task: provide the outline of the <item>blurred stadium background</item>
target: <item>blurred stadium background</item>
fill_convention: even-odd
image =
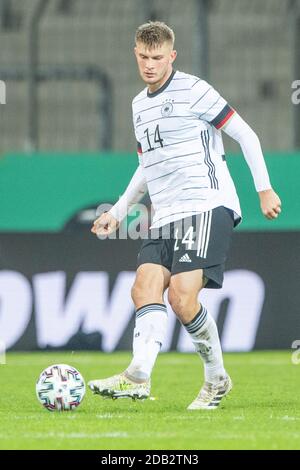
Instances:
[[[294,79],[294,70],[299,64],[299,51],[295,42],[299,25],[295,20],[299,2],[287,0],[250,0],[189,0],[183,5],[180,0],[41,0],[1,0],[1,74],[8,77],[7,99],[9,104],[1,121],[1,151],[37,149],[49,151],[100,150],[106,148],[116,151],[132,151],[134,144],[130,115],[131,99],[142,86],[136,70],[135,60],[132,52],[134,32],[137,26],[148,19],[161,19],[171,24],[176,32],[176,47],[179,51],[176,68],[207,77],[253,125],[260,133],[264,147],[269,150],[285,150],[294,148],[297,137],[293,123],[293,111],[290,105],[291,84]],[[29,116],[31,108],[38,109],[38,115]],[[111,118],[110,129],[106,128],[107,114]],[[30,93],[30,78],[34,83],[34,91]]]
[[[217,319],[225,351],[290,348],[299,333],[299,291],[298,287],[300,211],[298,184],[300,172],[300,104],[292,104],[292,83],[300,77],[300,0],[163,0],[0,0],[0,30],[1,52],[0,77],[6,84],[6,104],[1,106],[0,137],[0,338],[9,349],[30,350],[38,348],[99,349],[130,349],[134,310],[130,297],[130,286],[133,281],[136,256],[141,241],[108,240],[99,242],[90,235],[89,228],[97,205],[102,202],[114,202],[125,188],[137,163],[131,119],[131,99],[144,87],[138,76],[132,49],[134,33],[138,25],[150,19],[160,19],[170,24],[175,30],[178,55],[175,68],[207,78],[258,133],[264,150],[272,181],[283,202],[283,213],[279,220],[271,223],[262,218],[249,172],[234,142],[226,138],[228,160],[241,200],[245,221],[235,235],[223,290],[217,293],[206,292],[206,302]],[[166,349],[190,350],[190,345],[172,316]]]

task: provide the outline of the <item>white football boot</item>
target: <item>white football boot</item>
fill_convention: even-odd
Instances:
[[[212,410],[217,408],[224,397],[229,394],[231,390],[233,385],[231,380],[229,376],[225,377],[220,377],[221,381],[216,384],[205,382],[198,395],[194,401],[188,406],[187,410],[197,410],[201,409]]]
[[[106,398],[110,398],[114,399],[121,398],[129,398],[143,400],[150,396],[150,379],[146,381],[138,383],[133,381],[126,376],[124,372],[108,378],[99,380],[93,380],[87,383],[89,387],[94,394],[98,394]]]

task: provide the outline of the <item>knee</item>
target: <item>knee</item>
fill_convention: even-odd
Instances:
[[[136,308],[140,308],[142,306],[146,304],[157,303],[164,303],[163,294],[165,290],[169,283],[170,274],[166,269],[159,265],[155,265],[153,266],[146,263],[145,265],[142,265],[138,268],[136,278],[131,290],[131,296]]]
[[[162,293],[162,289],[158,286],[153,285],[149,283],[145,280],[137,279],[134,283],[131,290],[131,297],[133,301],[136,306],[140,306],[144,304],[144,303],[161,302]]]
[[[187,291],[184,289],[180,289],[172,287],[169,288],[168,296],[168,300],[173,310],[177,316],[182,317],[189,309],[192,302],[193,304],[193,299],[191,299],[191,293]]]
[[[142,298],[144,294],[144,289],[140,282],[135,281],[131,289],[131,297],[134,303],[139,303],[140,299]]]

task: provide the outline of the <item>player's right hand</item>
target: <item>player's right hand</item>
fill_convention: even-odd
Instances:
[[[97,235],[98,236],[104,236],[109,235],[114,232],[116,231],[119,226],[119,221],[112,216],[109,212],[104,212],[106,213],[101,214],[101,216],[97,218],[94,222],[91,232]]]

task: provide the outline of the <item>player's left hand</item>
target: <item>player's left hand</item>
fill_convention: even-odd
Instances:
[[[272,188],[267,190],[258,192],[262,212],[266,218],[270,220],[275,219],[276,219],[281,212],[281,201],[279,197]]]

